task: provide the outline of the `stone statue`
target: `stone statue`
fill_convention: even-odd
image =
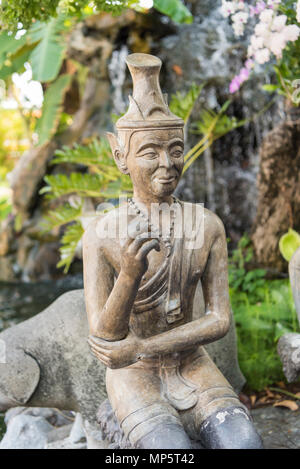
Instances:
[[[283,371],[289,383],[290,382],[296,382],[300,375],[300,333],[286,333],[279,339],[277,349],[283,365]],[[300,248],[298,248],[289,263],[289,275],[294,301],[299,323],[300,323]]]
[[[133,185],[133,198],[89,224],[83,239],[84,287],[90,335],[89,342],[92,352],[107,367],[106,384],[109,401],[123,433],[132,446],[137,448],[160,449],[191,448],[191,439],[200,441],[205,448],[262,448],[262,443],[252,424],[248,411],[239,400],[233,389],[215,365],[202,346],[221,338],[228,332],[230,321],[230,308],[228,291],[226,238],[223,225],[217,216],[200,205],[181,202],[173,196],[184,166],[183,121],[169,111],[166,96],[162,94],[159,83],[160,59],[146,54],[132,54],[126,60],[133,79],[133,91],[128,112],[116,122],[117,135],[108,134],[114,158],[121,172],[130,175]],[[201,281],[205,303],[205,316],[193,321],[192,312],[196,286]]]

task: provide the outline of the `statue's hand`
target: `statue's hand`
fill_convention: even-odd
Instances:
[[[136,336],[131,333],[130,332],[124,340],[110,342],[94,336],[89,336],[88,342],[94,355],[103,363],[108,367],[113,369],[125,367],[137,362],[140,354],[141,342]]]
[[[148,261],[147,256],[152,249],[155,249],[156,251],[160,251],[159,239],[155,238],[145,237],[145,233],[140,232],[135,233],[124,242],[123,246],[121,246],[121,272],[126,275],[133,279],[140,281],[142,277],[146,271],[148,267]]]

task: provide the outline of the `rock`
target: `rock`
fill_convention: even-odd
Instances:
[[[289,383],[290,382],[295,382],[300,374],[300,334],[294,333],[288,333],[281,337],[278,342],[277,349],[279,355],[283,365],[283,371]]]
[[[265,407],[260,409],[256,409],[251,412],[254,422],[254,424],[263,441],[265,449],[300,449],[300,410],[293,412],[287,409],[276,407]]]
[[[293,294],[294,301],[299,321],[300,323],[300,249],[299,247],[292,257],[291,261],[289,263],[289,274],[291,286]]]
[[[279,339],[277,349],[283,365],[283,370],[288,382],[296,381],[300,373],[300,334],[294,333],[290,333],[284,335]],[[300,322],[300,248],[297,249],[289,263],[289,274],[291,286],[297,314]]]
[[[71,432],[73,425],[74,424],[69,424],[59,427],[60,428],[55,428],[48,433],[48,443],[55,443],[59,442],[68,438]]]
[[[282,118],[282,114],[274,106],[262,115],[264,116],[253,123],[251,117],[269,103],[269,97],[262,90],[260,84],[266,83],[266,76],[259,72],[253,71],[252,78],[244,84],[240,91],[234,95],[233,101],[226,114],[235,116],[239,119],[250,120],[244,126],[229,133],[212,145],[210,158],[206,158],[206,154],[201,155],[193,165],[191,170],[186,172],[180,182],[176,195],[186,201],[203,202],[207,207],[218,214],[225,225],[228,236],[234,244],[246,232],[250,231],[256,213],[257,197],[256,181],[259,161],[258,150],[263,135]],[[169,35],[159,42],[157,54],[163,60],[164,66],[162,72],[164,76],[163,87],[170,92],[187,91],[192,83],[206,84],[191,117],[191,122],[196,123],[204,107],[218,109],[228,99],[230,82],[243,66],[246,55],[247,30],[244,37],[237,39],[234,35],[229,20],[221,15],[218,5],[210,0],[194,2],[191,6],[195,21],[188,25],[177,25],[175,34]],[[201,138],[189,134],[186,142],[187,150]],[[210,166],[206,163],[210,159]],[[207,170],[211,167],[211,174]]]
[[[5,420],[6,426],[10,420],[17,415],[21,414],[25,415],[29,415],[37,417],[43,417],[49,423],[55,427],[59,427],[68,425],[73,424],[74,418],[70,412],[65,412],[55,409],[40,407],[15,407],[8,410],[5,415]]]
[[[10,255],[5,257],[0,257],[0,281],[5,281],[5,282],[9,281],[13,281],[16,279],[16,275],[15,271],[14,266],[15,261],[14,256]]]
[[[7,426],[10,420],[16,416],[20,414],[25,410],[26,410],[26,407],[22,407],[21,406],[17,407],[14,407],[8,410],[5,414],[4,421],[6,425]]]
[[[47,443],[45,446],[45,449],[64,449],[68,450],[73,449],[87,449],[87,445],[86,442],[80,443],[75,444],[70,442],[69,438],[65,438],[67,439],[56,441],[51,443]]]
[[[105,378],[105,366],[100,363],[90,351],[87,343],[88,327],[85,309],[83,290],[75,290],[62,295],[44,311],[34,317],[0,333],[0,341],[4,342],[6,349],[6,363],[0,363],[0,412],[16,406],[47,407],[80,412],[84,422],[89,421],[90,429],[94,426],[97,434],[96,414],[99,407],[106,397]],[[219,367],[235,388],[238,393],[244,383],[244,379],[238,367],[234,326],[233,321],[230,331],[222,340],[210,345],[209,351]],[[201,289],[198,289],[195,301],[195,318],[203,313],[203,301]]]
[[[0,444],[0,449],[43,449],[47,443],[48,433],[54,428],[42,417],[35,417],[28,415],[24,415],[20,414],[15,416],[9,421],[6,433]]]
[[[82,417],[80,413],[77,413],[76,416],[75,421],[72,427],[71,434],[70,432],[69,438],[70,442],[75,444],[77,443],[81,443],[86,441],[86,437],[85,432],[83,426],[83,422]]]

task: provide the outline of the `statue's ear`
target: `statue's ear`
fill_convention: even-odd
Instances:
[[[121,148],[118,140],[115,134],[114,134],[110,132],[106,132],[106,135],[110,144],[113,156],[120,171],[125,174],[129,174],[123,149]]]

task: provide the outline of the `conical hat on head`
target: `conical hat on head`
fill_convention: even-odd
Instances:
[[[118,120],[116,124],[116,128],[121,131],[126,130],[135,130],[163,128],[183,128],[184,121],[172,113],[168,107],[167,96],[162,93],[159,82],[159,74],[162,63],[159,58],[148,54],[136,53],[128,56],[126,61],[132,77],[133,83],[133,95],[129,97],[129,108],[125,115]]]

